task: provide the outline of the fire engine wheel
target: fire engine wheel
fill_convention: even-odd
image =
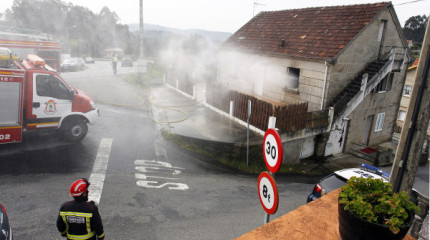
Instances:
[[[74,118],[76,119],[70,119],[65,122],[63,127],[62,128],[62,134],[65,140],[66,140],[70,142],[77,142],[82,140],[86,135],[88,131],[88,127],[85,121],[82,119]]]

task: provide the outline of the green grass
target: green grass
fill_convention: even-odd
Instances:
[[[210,147],[206,148],[188,141],[181,136],[173,134],[162,129],[162,136],[167,140],[174,143],[182,149],[199,155],[217,162],[221,164],[240,171],[253,174],[258,174],[267,170],[263,157],[258,152],[262,150],[260,146],[254,146],[250,148],[249,155],[249,161],[248,165],[243,155],[233,153],[229,154],[224,152],[221,154],[215,151],[211,151]],[[327,169],[316,163],[298,163],[296,164],[286,164],[282,165],[278,172],[282,174],[307,175],[321,176],[330,173],[331,170]]]

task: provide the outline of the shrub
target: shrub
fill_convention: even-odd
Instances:
[[[410,201],[410,196],[405,192],[393,193],[390,183],[384,182],[380,179],[362,178],[352,177],[347,183],[347,185],[341,187],[341,192],[339,195],[339,204],[344,205],[344,210],[352,212],[357,216],[370,222],[388,225],[391,231],[396,234],[400,231],[399,227],[405,224],[408,219],[414,215],[408,216],[412,213],[420,210],[414,203]]]

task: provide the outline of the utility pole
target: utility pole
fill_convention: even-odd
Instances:
[[[430,24],[428,24],[425,35],[415,79],[415,83],[412,92],[410,103],[403,128],[392,168],[390,182],[393,186],[395,192],[404,191],[411,192],[415,178],[421,155],[430,117],[430,100],[429,85],[430,81],[429,76],[430,54],[430,35],[429,28]]]
[[[138,65],[137,70],[137,75],[135,75],[135,79],[136,77],[140,80],[143,80],[145,74],[147,69],[146,68],[146,62],[144,58],[144,34],[143,15],[143,0],[139,0],[140,4],[139,12],[140,18],[140,29],[139,38],[140,42],[139,47],[139,58],[137,62]]]
[[[144,43],[143,36],[144,38],[143,31],[143,0],[140,0],[140,12],[139,10],[140,18],[140,32],[139,36],[140,44],[139,59],[143,59],[144,55],[144,51],[143,46],[144,48]]]

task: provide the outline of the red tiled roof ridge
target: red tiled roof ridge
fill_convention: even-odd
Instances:
[[[376,3],[350,5],[314,7],[298,9],[267,11],[261,12],[249,21],[224,42],[223,47],[227,48],[234,47],[240,50],[253,52],[261,54],[268,54],[295,57],[321,59],[334,59],[343,49],[351,41],[383,10],[389,6],[392,6],[391,2],[380,2]]]
[[[275,12],[290,11],[305,10],[310,9],[308,10],[314,9],[318,9],[325,8],[323,9],[329,8],[333,8],[350,7],[354,6],[359,7],[359,6],[378,5],[384,5],[384,6],[390,3],[391,2],[385,2],[381,1],[381,2],[370,3],[358,4],[350,4],[342,5],[324,6],[318,6],[302,8],[287,9],[281,10],[263,11],[259,12],[259,14],[263,12]]]

